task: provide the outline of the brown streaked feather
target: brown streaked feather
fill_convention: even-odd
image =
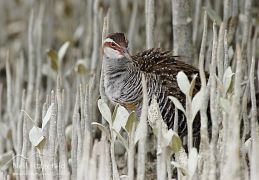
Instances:
[[[165,122],[169,128],[173,128],[174,120],[174,104],[166,98],[163,99],[163,96],[175,96],[185,107],[185,95],[181,91],[178,86],[176,78],[178,72],[183,71],[191,82],[193,75],[197,74],[198,75],[194,89],[194,95],[199,91],[201,87],[201,83],[199,77],[199,70],[195,67],[191,65],[185,63],[179,60],[180,56],[172,56],[170,51],[162,51],[162,49],[154,49],[154,48],[135,54],[137,55],[131,56],[134,63],[139,69],[145,73],[152,74],[156,76],[162,84],[162,89],[158,96],[158,101],[162,99],[163,102],[159,103],[161,112]],[[179,135],[183,136],[187,134],[187,128],[186,121],[182,112],[179,112],[179,119],[178,123]],[[200,123],[199,120],[195,120],[193,126],[193,130],[194,136],[198,136],[200,127]]]
[[[178,87],[176,80],[176,76],[178,72],[182,71],[186,74],[190,81],[192,80],[194,74],[200,75],[199,74],[199,70],[195,67],[191,65],[185,63],[179,60],[180,56],[172,56],[170,51],[162,51],[162,49],[158,48],[157,49],[153,48],[136,54],[136,55],[132,56],[132,58],[134,62],[140,69],[142,71],[146,73],[151,73],[156,75],[160,77],[163,81],[163,85],[167,87],[168,91],[168,95],[172,95],[178,97],[178,95],[183,96],[183,95]],[[197,78],[196,85],[195,84],[194,94],[199,91],[200,87],[201,87],[201,83],[199,78]]]

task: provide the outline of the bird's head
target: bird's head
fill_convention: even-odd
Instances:
[[[113,34],[109,34],[105,39],[103,43],[103,52],[106,57],[112,59],[119,59],[125,57],[129,59],[130,59],[130,56],[128,50],[128,42],[123,33],[111,33]]]

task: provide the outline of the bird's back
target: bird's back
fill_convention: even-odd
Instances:
[[[176,56],[172,56],[169,51],[163,51],[160,49],[149,49],[132,56],[132,59],[136,67],[146,75],[148,91],[149,98],[149,102],[151,102],[151,98],[154,93],[157,97],[157,100],[159,105],[162,116],[168,127],[169,128],[173,128],[174,124],[174,118],[175,108],[173,102],[167,96],[173,96],[177,98],[183,105],[185,108],[185,95],[181,91],[178,86],[176,79],[178,72],[183,71],[191,81],[195,74],[199,73],[198,69],[177,59],[180,58]],[[178,116],[178,132],[181,137],[187,134],[187,125],[186,120],[182,112],[179,111]],[[195,120],[193,126],[193,131],[195,137],[199,134],[200,124],[200,120]],[[198,76],[194,89],[194,94],[200,90],[201,84]],[[157,88],[154,88],[154,84],[156,84]]]

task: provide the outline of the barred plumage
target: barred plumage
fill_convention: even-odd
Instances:
[[[198,69],[179,60],[179,57],[170,55],[172,54],[168,51],[163,51],[160,49],[149,49],[132,56],[129,55],[127,49],[127,43],[126,39],[122,33],[116,33],[108,36],[103,46],[104,48],[103,62],[104,80],[105,91],[110,100],[120,104],[131,110],[133,109],[140,113],[142,101],[141,73],[144,73],[147,83],[149,103],[151,102],[152,95],[156,95],[162,116],[168,127],[169,128],[173,128],[174,124],[174,112],[175,108],[173,103],[167,96],[173,96],[179,99],[179,100],[185,107],[185,95],[180,90],[177,84],[176,77],[179,71],[183,71],[191,81],[193,75],[198,74]],[[183,114],[180,110],[179,112],[178,129],[179,136],[185,136],[187,132],[187,124]],[[194,120],[193,129],[194,137],[199,134],[200,123],[198,120]],[[199,90],[201,85],[198,77],[194,89],[194,94]],[[116,40],[120,40],[117,43]]]

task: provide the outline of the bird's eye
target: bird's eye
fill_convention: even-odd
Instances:
[[[111,45],[113,47],[115,47],[115,43],[112,42]]]

